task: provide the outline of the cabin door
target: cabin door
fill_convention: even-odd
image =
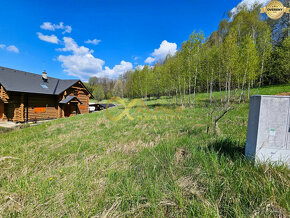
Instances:
[[[72,104],[65,104],[64,107],[64,116],[66,117],[70,117],[71,115],[72,110],[71,105]]]
[[[69,104],[65,104],[64,107],[64,115],[65,117],[69,117],[79,114],[78,106],[77,103],[73,103],[75,102]]]
[[[4,113],[4,103],[0,101],[0,121],[3,117]]]

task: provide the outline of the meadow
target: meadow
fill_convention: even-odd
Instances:
[[[31,127],[0,134],[0,217],[46,217],[143,217],[147,216],[162,217],[183,217],[187,216],[198,217],[286,217],[290,215],[290,170],[285,166],[278,166],[254,163],[244,157],[248,117],[249,103],[234,104],[233,108],[218,122],[218,131],[214,131],[212,120],[221,112],[219,107],[209,103],[207,93],[197,95],[195,107],[187,107],[172,116],[166,116],[172,112],[162,110],[171,107],[169,98],[152,99],[144,102],[150,110],[139,112],[136,106],[129,111],[132,121],[126,116],[115,122],[108,119],[105,111],[56,120]],[[290,85],[262,87],[259,94],[276,94],[290,91]],[[107,111],[114,117],[125,111],[122,105]],[[220,93],[214,93],[215,99],[219,98]],[[252,95],[258,91],[253,89]],[[160,110],[155,111],[157,105]],[[176,102],[174,97],[171,102]],[[127,98],[126,103],[131,102]]]

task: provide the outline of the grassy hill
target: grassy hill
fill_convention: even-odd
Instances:
[[[29,128],[21,129],[0,135],[0,216],[40,217],[81,216],[109,217],[122,216],[156,216],[160,217],[193,216],[231,216],[235,217],[246,216],[289,216],[290,208],[290,194],[289,190],[290,172],[286,166],[278,166],[255,165],[243,157],[246,135],[248,111],[249,107],[248,103],[238,104],[220,120],[218,134],[213,134],[212,127],[207,135],[207,125],[210,121],[210,113],[217,115],[219,111],[207,103],[207,94],[198,94],[195,108],[187,108],[176,117],[167,116],[168,112],[161,111],[156,113],[139,113],[134,107],[130,113],[134,120],[129,120],[125,115],[121,120],[114,122],[107,119],[105,111],[53,121]],[[290,84],[285,86],[265,87],[260,90],[260,94],[275,94],[290,91]],[[168,106],[169,99],[162,98],[158,100],[147,101],[148,107],[152,109],[156,106]],[[122,106],[108,110],[113,115],[119,115],[125,109]],[[217,98],[220,93],[214,93]]]

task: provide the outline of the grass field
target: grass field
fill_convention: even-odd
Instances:
[[[243,157],[246,135],[248,111],[249,107],[248,103],[237,105],[220,120],[218,134],[214,135],[211,128],[209,134],[205,133],[210,120],[208,115],[214,108],[207,103],[207,94],[198,94],[195,108],[186,108],[173,119],[163,111],[152,113],[144,112],[141,116],[135,108],[131,109],[130,113],[134,120],[129,120],[125,115],[121,120],[114,122],[107,119],[105,111],[58,120],[32,127],[1,134],[0,141],[0,216],[41,217],[81,217],[152,216],[159,217],[196,216],[261,217],[286,217],[290,215],[290,170],[284,166],[255,165]],[[260,94],[275,94],[290,91],[290,85],[265,87],[260,90]],[[168,98],[146,101],[147,106],[152,109],[156,106],[168,106]],[[108,110],[113,116],[121,113],[124,109],[120,107]],[[217,98],[220,93],[214,93]]]

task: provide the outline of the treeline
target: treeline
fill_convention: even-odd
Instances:
[[[85,83],[86,86],[89,90],[94,96],[96,100],[100,101],[104,99],[109,99],[113,96],[125,97],[124,96],[124,91],[125,81],[121,79],[116,80],[105,78],[103,78],[91,77],[88,82],[89,83]]]
[[[156,63],[154,67],[146,66],[142,69],[137,67],[134,71],[126,73],[116,81],[111,81],[113,85],[108,88],[100,83],[105,93],[104,98],[115,96],[134,98],[146,98],[152,96],[158,97],[165,95],[170,97],[175,96],[176,104],[187,105],[193,105],[195,101],[195,96],[197,92],[207,92],[210,101],[213,101],[213,91],[220,91],[220,99],[225,102],[230,100],[234,93],[240,102],[249,97],[250,93],[250,89],[254,87],[258,88],[262,85],[288,83],[290,82],[290,36],[289,22],[288,14],[278,21],[266,19],[261,19],[259,11],[260,5],[256,5],[253,9],[240,8],[239,12],[235,16],[229,15],[230,19],[225,19],[220,22],[218,30],[214,31],[206,40],[203,32],[193,32],[190,36],[188,40],[183,43],[180,50],[173,56],[168,56],[163,63]]]

